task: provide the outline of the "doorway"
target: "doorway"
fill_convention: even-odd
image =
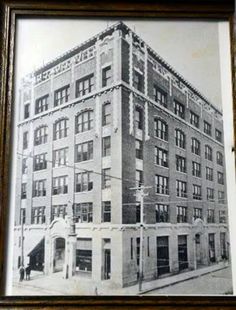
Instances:
[[[65,239],[63,238],[59,238],[55,239],[55,248],[54,252],[53,269],[54,272],[58,272],[63,271],[63,267],[65,259]]]

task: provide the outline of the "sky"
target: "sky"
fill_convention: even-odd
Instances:
[[[133,30],[179,73],[196,88],[213,104],[221,108],[221,103],[220,67],[219,58],[219,45],[218,22],[212,21],[190,21],[160,20],[153,19],[151,20],[122,20]],[[19,86],[20,79],[28,73],[33,71],[44,64],[69,50],[118,21],[119,20],[71,19],[21,19],[17,21],[16,50],[16,85]]]

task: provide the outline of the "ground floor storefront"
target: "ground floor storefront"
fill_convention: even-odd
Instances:
[[[22,252],[24,265],[30,264],[32,270],[36,270],[48,275],[60,272],[65,279],[80,277],[90,278],[94,283],[105,282],[111,287],[124,287],[137,283],[141,276],[144,281],[158,279],[191,270],[196,270],[229,259],[229,244],[227,227],[223,225],[206,225],[202,222],[191,224],[176,224],[148,225],[144,230],[142,243],[140,239],[140,229],[138,225],[91,225],[77,224],[75,231],[71,231],[70,223],[60,218],[54,220],[50,226],[33,227],[15,228],[14,270],[18,269],[22,262]]]

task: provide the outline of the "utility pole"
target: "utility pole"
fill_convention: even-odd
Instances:
[[[21,264],[23,267],[24,263],[24,217],[23,219],[24,215],[24,209],[22,208],[20,209],[21,225]]]
[[[143,251],[143,243],[144,225],[144,197],[149,195],[143,191],[146,189],[152,188],[151,187],[140,185],[140,186],[132,188],[130,188],[130,190],[134,190],[136,191],[135,195],[137,199],[137,201],[140,201],[140,244],[139,263],[139,292],[143,291],[142,290],[143,271],[143,256],[144,258]]]

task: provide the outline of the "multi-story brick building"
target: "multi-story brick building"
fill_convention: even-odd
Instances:
[[[138,280],[140,267],[140,251],[142,250],[143,279],[148,280],[217,262],[228,257],[228,242],[227,213],[222,115],[221,111],[209,102],[139,37],[123,23],[118,23],[42,67],[23,80],[20,92],[20,110],[18,122],[18,141],[15,224],[14,269],[29,261],[33,269],[42,270],[47,274],[62,270],[65,277],[81,277],[84,272],[90,275],[92,280],[109,282],[118,287],[130,285]],[[150,187],[144,201],[144,231],[143,246],[140,250],[140,203],[132,188],[141,184]]]

